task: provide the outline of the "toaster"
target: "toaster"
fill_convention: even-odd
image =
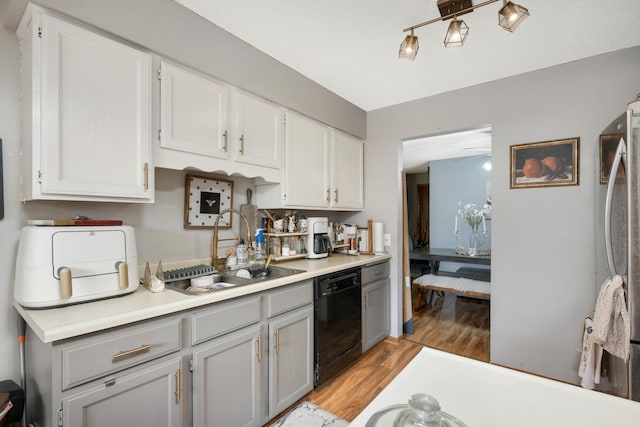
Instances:
[[[44,226],[27,226],[22,228],[17,254],[14,287],[14,297],[16,302],[25,307],[32,308],[47,308],[87,302],[131,293],[138,288],[139,281],[137,259],[137,251],[134,230],[131,226],[70,226],[66,227]]]

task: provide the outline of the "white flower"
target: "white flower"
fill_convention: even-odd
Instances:
[[[481,209],[477,209],[477,205],[472,203],[467,203],[464,206],[460,200],[458,203],[458,214],[462,215],[467,221],[469,225],[473,228],[478,227],[484,217],[488,216],[491,212],[491,205],[485,204]]]

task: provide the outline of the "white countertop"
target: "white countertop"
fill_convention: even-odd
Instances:
[[[470,427],[546,427],[563,426],[598,427],[602,426],[633,427],[640,425],[640,403],[514,370],[428,348],[424,348],[378,396],[351,422],[350,427],[363,427],[375,412],[392,405],[407,403],[411,395],[426,392],[438,400],[442,410],[457,418]]]
[[[168,289],[160,293],[153,293],[141,286],[135,292],[119,297],[71,306],[48,309],[27,309],[14,302],[14,307],[40,339],[44,342],[52,342],[152,318],[259,292],[352,267],[370,264],[390,259],[390,255],[349,255],[333,254],[329,257],[320,259],[302,259],[280,263],[276,265],[302,270],[306,272],[286,277],[216,291],[201,295],[189,295]]]

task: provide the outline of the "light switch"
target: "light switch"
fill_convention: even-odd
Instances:
[[[391,246],[391,238],[389,233],[385,233],[384,236],[384,246]]]

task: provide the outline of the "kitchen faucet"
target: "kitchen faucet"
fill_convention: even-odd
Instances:
[[[237,213],[245,223],[247,230],[247,239],[246,241],[248,249],[252,249],[251,238],[251,229],[246,218],[239,210],[232,208],[226,208],[219,213],[214,223],[214,228],[212,248],[212,260],[211,265],[219,271],[226,268],[226,258],[219,259],[217,255],[218,237],[218,224],[221,217],[225,214],[231,212]]]

